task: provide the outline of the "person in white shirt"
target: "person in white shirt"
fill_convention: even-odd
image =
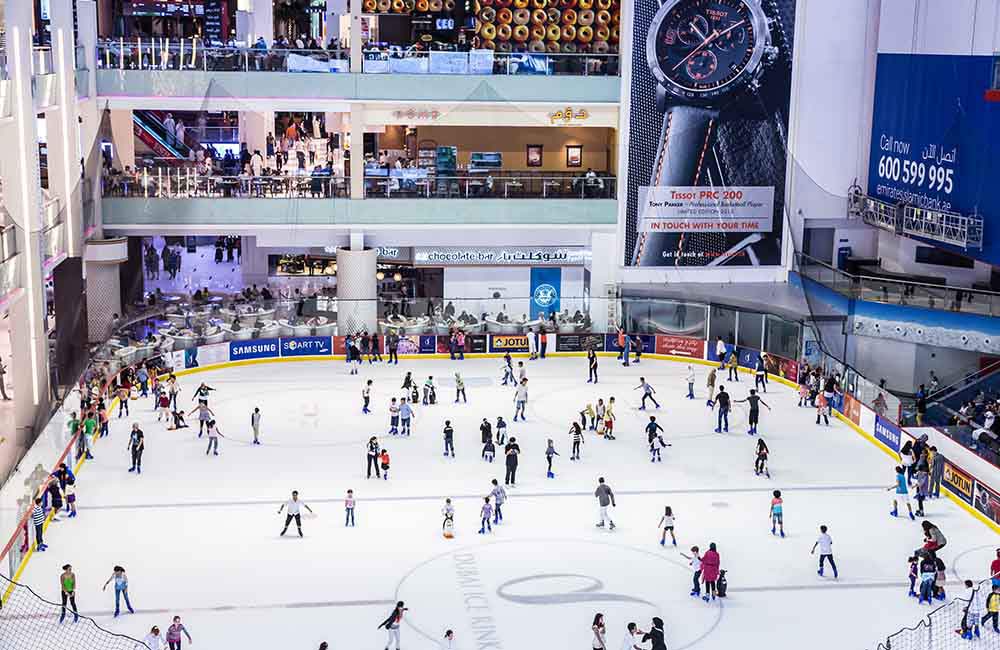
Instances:
[[[687,368],[686,379],[688,387],[687,399],[694,399],[695,397],[694,393],[695,373],[693,366],[694,365],[688,364]]]
[[[641,643],[641,638],[642,632],[634,622],[630,622],[627,627],[627,631],[620,650],[643,650]]]
[[[166,133],[168,144],[172,144],[175,136],[175,121],[173,118],[171,113],[167,113],[167,114],[163,122],[163,126]]]
[[[168,646],[164,636],[160,632],[159,628],[157,626],[153,626],[149,634],[144,637],[143,642],[150,650],[165,650]]]
[[[294,518],[298,529],[299,536],[303,537],[301,522],[301,507],[305,507],[312,515],[313,512],[309,506],[299,500],[297,491],[292,491],[291,495],[291,499],[284,504],[279,509],[278,514],[287,509],[285,524],[280,534],[282,537],[286,533],[289,525]]]
[[[818,547],[820,553],[818,575],[823,577],[824,573],[824,564],[827,559],[833,570],[835,580],[838,576],[838,570],[834,561],[832,549],[832,538],[827,532],[827,526],[821,524],[820,529],[820,534],[812,549],[811,554],[815,554]]]
[[[522,378],[515,391],[515,413],[513,419],[516,423],[519,413],[522,420],[526,420],[525,415],[525,407],[528,399],[527,378]]]
[[[718,359],[720,363],[719,368],[723,368],[727,352],[727,347],[721,336],[717,340],[716,348],[716,352]]]
[[[184,124],[182,120],[177,120],[175,128],[175,135],[178,145],[183,145],[185,141],[185,128]]]

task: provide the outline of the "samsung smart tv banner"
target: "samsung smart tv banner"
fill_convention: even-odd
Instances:
[[[633,18],[626,199],[624,209],[625,265],[653,267],[767,266],[780,264],[785,188],[787,135],[795,6],[794,0],[635,0]]]
[[[883,53],[878,55],[876,74],[869,162],[868,195],[887,203],[911,205],[923,209],[984,217],[981,249],[935,244],[967,257],[978,258],[993,264],[1000,264],[1000,222],[995,218],[1000,209],[1000,194],[996,190],[996,179],[1000,173],[1000,103],[985,101],[984,92],[992,87],[995,57],[991,56],[900,54]]]
[[[546,318],[552,313],[558,313],[560,309],[561,279],[561,267],[531,267],[530,272],[530,289],[531,293],[530,312],[530,319]]]

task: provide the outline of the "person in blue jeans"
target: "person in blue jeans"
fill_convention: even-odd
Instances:
[[[129,613],[135,613],[130,603],[128,592],[128,581],[125,569],[121,566],[117,565],[113,567],[113,572],[101,590],[106,590],[107,587],[113,580],[115,592],[115,617],[119,616],[120,612],[120,600],[124,596],[125,603]]]
[[[731,406],[730,398],[729,394],[725,391],[724,386],[720,386],[719,391],[716,397],[716,404],[718,408],[718,422],[715,431],[717,433],[728,432],[728,416]]]

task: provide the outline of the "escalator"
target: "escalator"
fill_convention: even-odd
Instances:
[[[153,157],[166,164],[175,164],[188,161],[192,151],[201,150],[201,145],[193,136],[189,128],[185,134],[184,142],[177,142],[172,134],[168,134],[163,124],[166,114],[160,111],[142,110],[134,110],[133,115],[133,128],[135,136],[149,151]],[[141,152],[137,150],[137,158],[142,156]]]

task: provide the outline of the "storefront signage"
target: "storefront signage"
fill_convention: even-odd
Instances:
[[[471,266],[475,265],[516,266],[580,266],[584,264],[590,252],[584,248],[537,247],[414,247],[414,265],[419,266]]]
[[[548,113],[550,124],[556,124],[565,125],[574,122],[586,121],[590,116],[589,112],[583,108],[579,108],[575,109],[569,105],[563,109]]]
[[[973,485],[973,479],[967,474],[959,469],[951,463],[946,461],[944,466],[943,477],[943,483],[948,486],[952,493],[961,498],[968,503],[972,505],[974,492]]]
[[[701,339],[680,336],[668,335],[657,335],[655,350],[657,354],[679,356],[700,359],[704,358],[704,351],[705,341]]]
[[[558,334],[556,340],[556,352],[584,352],[588,350],[593,350],[597,352],[603,351],[605,343],[604,335],[600,334]]]
[[[279,356],[279,339],[266,339],[246,341],[231,341],[229,345],[229,357],[230,361],[271,357],[275,357]]]
[[[529,343],[527,335],[490,335],[490,352],[527,352],[529,349]]]
[[[885,445],[891,450],[898,453],[900,446],[901,432],[898,426],[892,422],[880,416],[877,416],[874,431],[874,436],[877,440]]]
[[[394,119],[400,120],[419,121],[432,121],[436,120],[441,116],[441,112],[436,109],[430,109],[424,108],[418,109],[413,107],[406,109],[393,111],[392,115]]]
[[[281,357],[327,355],[332,355],[332,342],[331,337],[326,336],[312,337],[281,338]]]

